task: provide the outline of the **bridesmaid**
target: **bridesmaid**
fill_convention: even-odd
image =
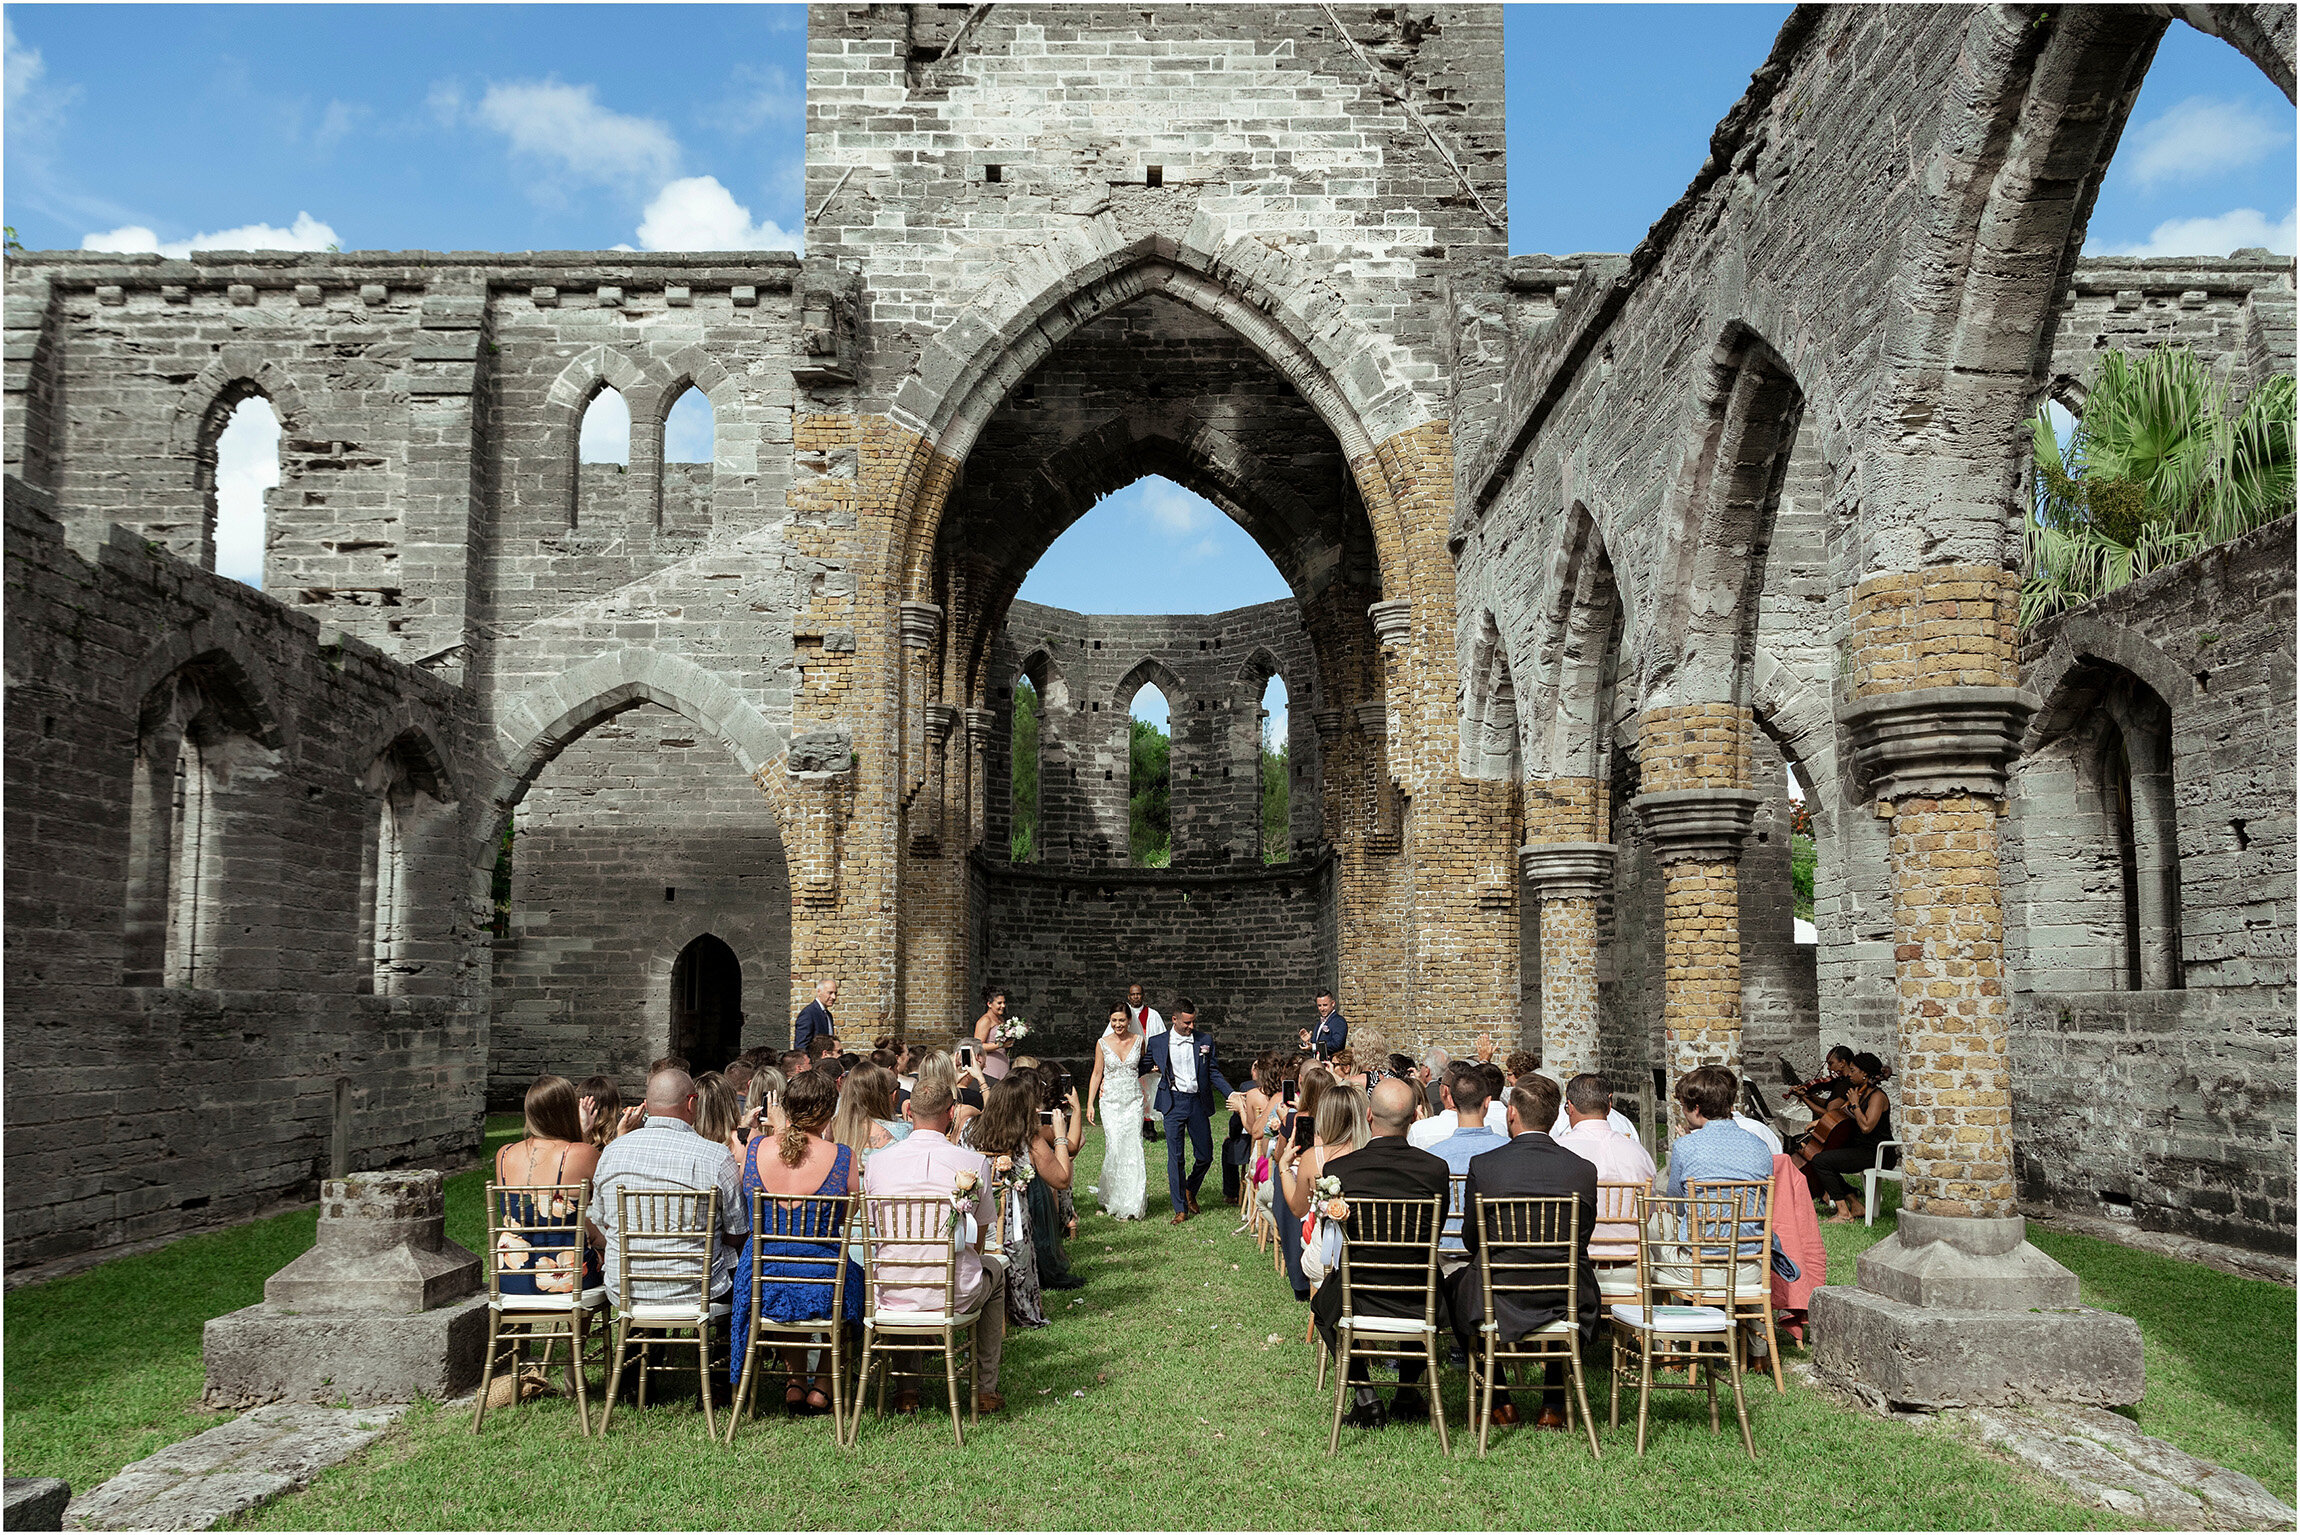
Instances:
[[[1007,1011],[1007,997],[1003,988],[986,986],[983,992],[984,1011],[974,1025],[973,1037],[978,1042],[980,1059],[978,1070],[987,1083],[994,1083],[1004,1078],[1009,1071],[1009,1055],[1002,1033]]]

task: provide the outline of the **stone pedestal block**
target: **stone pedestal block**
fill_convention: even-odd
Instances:
[[[2125,1405],[2140,1401],[2143,1385],[2140,1330],[2130,1318],[2081,1306],[2011,1310],[1950,1310],[1914,1305],[1856,1288],[1830,1286],[1815,1290],[1811,1299],[1812,1365],[1821,1380],[1852,1391],[1876,1408],[1928,1410],[2050,1402]]]
[[[202,1338],[208,1384],[203,1399],[210,1407],[236,1409],[271,1402],[349,1403],[356,1407],[405,1402],[421,1397],[448,1399],[468,1393],[478,1385],[487,1331],[487,1297],[483,1293],[446,1307],[409,1315],[381,1315],[333,1311],[307,1312],[266,1301],[208,1321]]]
[[[398,1173],[357,1173],[320,1185],[319,1238],[306,1253],[264,1282],[264,1300],[301,1311],[395,1312],[403,1316],[461,1299],[479,1287],[479,1256],[447,1240],[447,1210],[436,1171]]]
[[[2024,1218],[1950,1218],[1903,1211],[1897,1232],[1861,1255],[1857,1263],[1860,1289],[1914,1306],[1958,1310],[2019,1310],[2071,1308],[2079,1304],[2078,1276],[2026,1241]]]
[[[0,1528],[7,1530],[61,1530],[71,1493],[69,1484],[59,1479],[6,1477],[5,1482],[5,1518],[0,1520]]]

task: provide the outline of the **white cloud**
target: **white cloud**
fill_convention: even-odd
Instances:
[[[0,61],[0,72],[4,72],[4,105],[7,133],[13,137],[48,136],[61,126],[64,108],[77,94],[77,88],[56,86],[49,81],[43,53],[22,44],[11,23],[0,19],[0,34],[4,34],[4,61]]]
[[[657,186],[676,172],[682,150],[672,132],[660,121],[618,113],[598,103],[595,86],[571,85],[554,80],[491,85],[477,107],[478,120],[508,137],[513,151],[543,162],[571,180],[641,188]],[[451,88],[435,89],[432,99],[435,112],[458,101]]]
[[[802,235],[784,230],[771,221],[753,223],[749,212],[713,176],[680,178],[664,185],[647,206],[637,232],[641,247],[648,250],[797,250],[801,247]]]
[[[2145,188],[2225,174],[2249,166],[2291,140],[2289,119],[2281,121],[2245,103],[2191,96],[2139,128],[2122,160],[2138,185]]]
[[[312,137],[314,147],[325,152],[345,138],[365,119],[371,115],[369,109],[362,105],[331,99],[323,112],[321,120]]]
[[[195,250],[254,250],[323,251],[340,245],[340,238],[332,227],[300,211],[289,228],[257,223],[194,236],[182,241],[162,242],[151,228],[133,224],[84,236],[80,248],[85,251],[110,252],[156,252],[173,259],[185,259]]]
[[[2295,212],[2290,210],[2274,225],[2258,209],[2240,208],[2219,215],[2169,220],[2156,226],[2147,242],[2135,245],[2101,246],[2087,242],[2086,254],[2140,257],[2195,256],[2223,257],[2238,249],[2261,246],[2279,255],[2295,254]]]
[[[279,484],[280,425],[270,405],[260,398],[251,398],[238,404],[217,442],[215,568],[218,574],[262,587],[266,536],[264,492]]]
[[[1143,483],[1138,500],[1139,513],[1159,530],[1179,542],[1211,526],[1217,509],[1204,499],[1164,479],[1154,478]],[[1201,558],[1214,549],[1211,539],[1201,539],[1189,553]]]

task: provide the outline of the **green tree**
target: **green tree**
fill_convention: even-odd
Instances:
[[[1815,877],[1817,866],[1817,850],[1813,837],[1803,834],[1792,834],[1792,874],[1795,917],[1813,922],[1815,909]]]
[[[508,936],[513,883],[514,817],[507,814],[499,837],[498,854],[491,881],[492,933],[497,940]]]
[[[2293,419],[2296,395],[2291,375],[2274,376],[2250,394],[2240,411],[2230,412],[2226,389],[2187,348],[2161,347],[2136,355],[2106,351],[2065,453],[2043,411],[2031,423],[2036,468],[2035,505],[2026,526],[2020,622],[2025,627],[2114,591],[2139,578],[2294,510]]]
[[[1170,769],[1171,741],[1166,731],[1142,719],[1130,719],[1129,838],[1132,862],[1139,867],[1167,867],[1171,861]]]
[[[1026,678],[1017,683],[1013,695],[1011,745],[1012,822],[1010,832],[1010,860],[1015,863],[1031,862],[1035,856],[1039,825],[1039,756],[1040,698],[1034,685]]]
[[[1270,726],[1265,720],[1262,727],[1262,863],[1283,863],[1293,856],[1293,778],[1286,765],[1286,742],[1280,741],[1274,751],[1270,745]]]

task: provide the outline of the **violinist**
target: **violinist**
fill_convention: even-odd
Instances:
[[[1845,1069],[1854,1056],[1848,1046],[1840,1045],[1831,1048],[1826,1057],[1826,1069],[1821,1076],[1801,1085],[1791,1084],[1784,1095],[1802,1104],[1817,1116],[1824,1112],[1829,1102],[1845,1093],[1849,1086]]]
[[[1831,1064],[1838,1067],[1845,1082],[1851,1134],[1843,1143],[1810,1156],[1803,1168],[1815,1194],[1832,1202],[1836,1211],[1829,1219],[1839,1223],[1863,1219],[1866,1211],[1846,1175],[1857,1175],[1873,1165],[1877,1144],[1893,1138],[1890,1100],[1879,1082],[1889,1074],[1878,1056],[1863,1051],[1840,1062],[1832,1051]],[[1888,1166],[1897,1164],[1897,1152],[1888,1152]]]

